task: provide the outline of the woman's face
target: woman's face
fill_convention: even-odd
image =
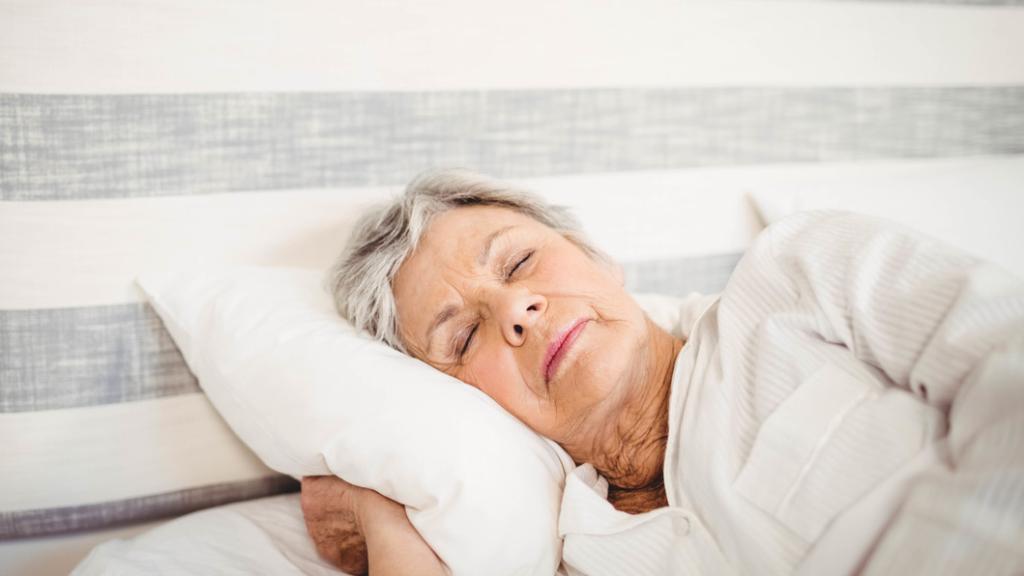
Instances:
[[[643,312],[624,289],[618,269],[593,259],[565,237],[529,217],[507,208],[475,206],[452,209],[434,218],[415,251],[402,265],[393,282],[402,340],[412,355],[482,390],[510,412],[538,432],[561,443],[589,434],[622,404],[627,386],[641,376],[644,348],[651,336]]]

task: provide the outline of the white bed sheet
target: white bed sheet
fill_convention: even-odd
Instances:
[[[211,508],[174,519],[132,538],[110,540],[99,545],[72,571],[71,576],[152,575],[183,576],[275,574],[282,575],[345,575],[320,559],[306,530],[299,503],[299,494],[286,494]],[[567,573],[563,565],[556,573],[563,576]]]
[[[303,521],[298,494],[286,494],[207,509],[175,519],[130,539],[113,539],[98,546],[71,572],[75,576],[137,574],[182,575],[239,575],[264,574],[287,575],[296,574],[337,576],[342,573],[319,558]]]

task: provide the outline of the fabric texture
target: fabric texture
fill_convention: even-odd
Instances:
[[[565,535],[564,559],[571,572],[591,574],[729,573],[878,574],[1017,574],[1024,568],[1024,388],[1024,283],[1000,269],[886,221],[848,214],[811,212],[785,219],[764,232],[738,266],[724,293],[697,322],[677,362],[673,379],[665,476],[669,507],[631,517],[615,512],[603,498],[603,480],[583,466],[567,479],[560,532]]]

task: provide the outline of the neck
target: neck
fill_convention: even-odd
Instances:
[[[651,341],[645,349],[646,357],[639,370],[632,386],[627,389],[622,399],[611,412],[611,417],[601,424],[594,441],[578,450],[570,452],[578,462],[589,462],[608,480],[612,492],[617,490],[638,491],[660,491],[662,487],[662,472],[668,433],[668,403],[675,360],[684,343],[663,330],[648,319]]]

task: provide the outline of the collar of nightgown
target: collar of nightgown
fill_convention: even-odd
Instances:
[[[583,464],[570,471],[567,476],[559,520],[559,529],[561,536],[570,533],[585,533],[591,535],[615,533],[646,522],[655,517],[680,511],[687,503],[677,501],[668,479],[675,477],[675,472],[667,467],[663,470],[669,506],[640,514],[630,514],[616,510],[607,500],[608,483],[591,464]],[[687,330],[672,330],[675,336],[686,338],[686,342],[677,357],[672,374],[669,404],[669,435],[665,463],[669,462],[668,454],[675,450],[676,438],[680,424],[679,419],[689,387],[690,376],[693,370],[702,322],[717,304],[719,296],[713,295],[686,299],[683,305],[686,309],[681,316]]]

